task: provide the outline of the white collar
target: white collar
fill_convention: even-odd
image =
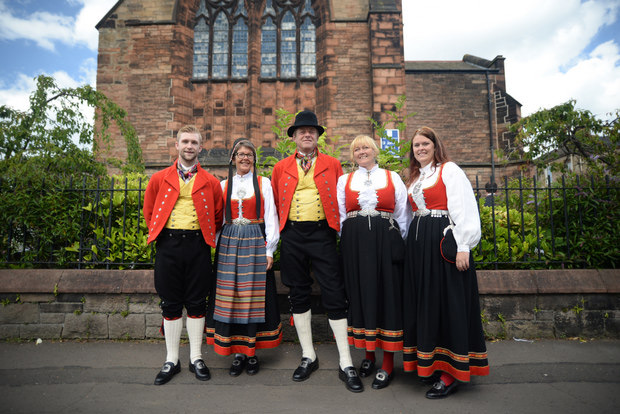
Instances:
[[[189,167],[185,167],[181,162],[180,159],[177,163],[179,167],[180,167],[183,172],[186,172],[193,168],[199,163],[197,162],[193,164],[193,165]]]
[[[437,165],[435,165],[431,162],[424,167],[420,168],[420,173],[427,173],[434,172],[437,167]]]
[[[369,170],[361,166],[359,166],[358,170],[362,172],[371,173],[372,173],[378,170],[379,168],[378,164],[374,164],[374,166]]]
[[[244,180],[248,178],[251,178],[253,174],[252,171],[250,171],[244,175],[241,175],[237,173],[235,174],[235,178],[241,179]]]

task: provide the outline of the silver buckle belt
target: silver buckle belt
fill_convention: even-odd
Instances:
[[[388,219],[390,223],[390,229],[394,228],[393,213],[391,212],[380,211],[372,209],[373,210],[364,210],[352,211],[347,213],[347,218],[351,218],[359,216],[368,217],[368,227],[371,231],[371,222],[370,218],[373,217],[379,216],[382,218]]]
[[[413,213],[415,217],[416,216],[426,216],[431,215],[431,217],[440,217],[445,216],[445,217],[449,216],[449,214],[448,210],[423,209],[419,209]]]
[[[352,211],[347,213],[347,218],[351,218],[359,216],[370,217],[380,216],[383,218],[390,219],[394,216],[392,212],[388,212],[375,210],[359,210],[357,211]]]
[[[237,225],[246,225],[260,223],[264,223],[264,219],[249,219],[241,217],[242,218],[236,218],[232,220],[232,224]],[[227,222],[227,224],[231,224],[231,222]]]

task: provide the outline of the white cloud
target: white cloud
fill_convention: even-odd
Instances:
[[[89,49],[96,51],[98,46],[98,33],[95,26],[116,3],[118,0],[73,0],[84,5],[79,13],[75,21],[74,32],[75,36],[87,45]]]
[[[34,42],[40,47],[54,52],[57,42],[71,46],[82,45],[96,52],[98,44],[98,33],[95,26],[111,8],[117,0],[66,0],[72,4],[78,4],[83,6],[76,17],[57,13],[43,12],[35,12],[29,15],[21,17],[3,1],[0,1],[0,39],[11,40],[23,39]]]
[[[19,74],[16,79],[9,88],[5,89],[3,84],[0,90],[0,105],[5,105],[17,110],[24,111],[29,108],[29,96],[36,86],[36,81],[31,77],[24,74]]]
[[[50,73],[44,70],[37,71],[36,74],[29,75],[21,73],[16,76],[16,80],[11,83],[8,87],[5,83],[0,83],[0,105],[5,105],[18,110],[24,111],[29,108],[29,97],[36,87],[36,81],[35,77],[41,74],[53,77],[56,83],[59,88],[75,88],[86,84],[95,85],[96,75],[96,62],[94,58],[90,58],[83,62],[79,69],[80,74],[78,78],[73,77],[65,71],[57,71]]]
[[[620,3],[616,0],[592,0],[585,2],[577,0],[523,0],[519,2],[500,0],[479,0],[475,2],[465,2],[458,0],[445,0],[433,2],[403,1],[405,48],[405,60],[461,60],[465,53],[489,59],[502,54],[505,58],[507,91],[523,104],[523,115],[559,104],[573,98],[577,100],[577,106],[601,116],[620,106],[618,40],[608,41],[590,53],[585,53],[600,28],[614,23],[618,17]]]
[[[22,18],[12,15],[10,11],[5,8],[4,5],[0,5],[0,39],[12,40],[23,39],[35,42],[39,47],[54,51],[54,42],[72,43],[72,29],[73,19],[65,16],[55,15],[45,12],[35,12],[26,18]]]

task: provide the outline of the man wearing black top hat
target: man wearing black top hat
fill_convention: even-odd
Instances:
[[[343,174],[340,160],[318,152],[318,139],[325,129],[318,124],[316,114],[306,110],[296,114],[294,125],[286,131],[296,144],[296,153],[275,164],[272,175],[272,185],[280,222],[281,240],[281,268],[282,282],[291,289],[289,296],[294,323],[302,349],[301,363],[292,376],[294,381],[305,381],[318,367],[318,358],[315,353],[312,339],[310,294],[313,281],[308,264],[312,266],[313,273],[321,288],[321,299],[335,337],[340,357],[339,377],[351,392],[363,392],[363,385],[352,362],[347,335],[347,303],[342,275],[340,271],[336,240],[340,225],[337,198],[337,180]]]

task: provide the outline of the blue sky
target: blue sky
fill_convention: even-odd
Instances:
[[[519,0],[478,0],[465,2],[461,0],[436,0],[432,1],[403,0],[405,60],[461,60],[465,53],[491,60],[499,54],[505,58],[507,91],[523,105],[523,115],[556,105],[575,98],[579,108],[590,110],[601,117],[620,107],[620,0]],[[3,62],[0,66],[0,103],[24,110],[34,85],[33,78],[42,73],[54,76],[61,86],[96,85],[97,32],[94,26],[118,0],[0,0],[0,52]]]

